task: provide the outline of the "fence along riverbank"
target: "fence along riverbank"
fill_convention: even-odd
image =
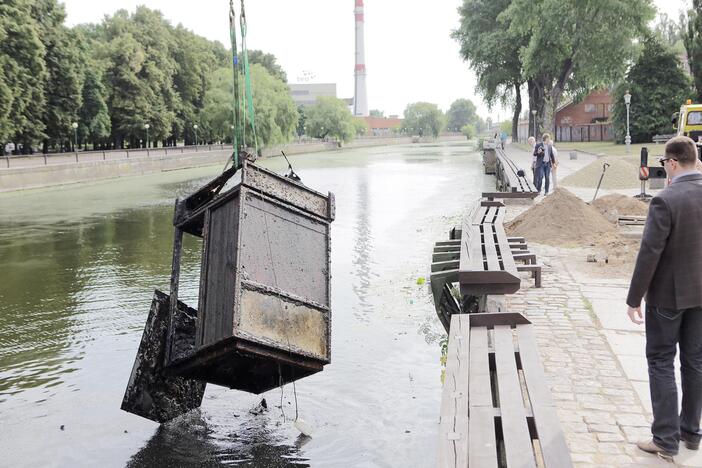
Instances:
[[[232,145],[213,144],[209,145],[169,147],[128,150],[116,150],[51,154],[41,154],[3,157],[0,161],[0,192],[4,192],[64,185],[112,178],[136,176],[152,173],[221,164],[231,155]],[[338,149],[337,142],[328,142],[314,141],[268,147],[263,149],[262,154],[266,157],[280,154],[281,149],[288,154],[300,154],[327,151]],[[378,137],[356,139],[342,148],[352,148],[406,144],[413,143],[410,137]],[[465,140],[462,136],[447,135],[439,138],[439,141],[454,141]]]

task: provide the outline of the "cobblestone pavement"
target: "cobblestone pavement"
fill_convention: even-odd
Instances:
[[[558,408],[558,414],[576,467],[641,467],[702,466],[699,454],[682,449],[674,464],[642,452],[634,445],[637,440],[650,437],[650,409],[645,368],[643,331],[639,329],[626,332],[624,345],[619,341],[610,339],[610,335],[622,333],[616,327],[608,329],[603,326],[589,296],[610,295],[607,312],[613,317],[626,318],[624,300],[627,284],[623,281],[613,286],[611,280],[601,285],[595,279],[587,282],[571,273],[566,265],[574,259],[573,251],[529,243],[530,250],[536,253],[543,266],[543,288],[535,288],[532,279],[524,275],[520,292],[507,297],[509,310],[524,313],[534,323],[539,349],[552,394]],[[632,356],[635,370],[629,371],[625,367],[632,367]],[[630,377],[630,373],[636,373],[636,380]],[[611,311],[612,304],[618,307]]]

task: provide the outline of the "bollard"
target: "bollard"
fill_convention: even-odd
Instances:
[[[129,151],[127,148],[126,152],[126,156],[128,160],[129,158]]]
[[[47,165],[47,157],[46,153],[43,153],[44,160],[44,164]]]
[[[104,160],[106,160],[106,155],[105,151],[102,151],[103,159]]]
[[[8,154],[6,157],[6,160],[7,168],[10,168],[10,158]]]

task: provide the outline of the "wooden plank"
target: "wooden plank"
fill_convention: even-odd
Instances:
[[[545,375],[538,351],[532,325],[517,325],[516,329],[518,337],[520,359],[534,418],[545,466],[548,468],[573,467],[569,450],[556,413],[556,409],[547,386]]]
[[[527,325],[532,323],[520,313],[510,312],[500,312],[498,313],[490,313],[470,314],[470,321],[471,327],[490,327],[500,325],[512,325],[523,324]]]
[[[469,459],[467,467],[490,468],[497,468],[498,466],[494,411],[492,407],[476,407],[471,409],[469,425],[469,430],[470,436],[468,449]]]
[[[470,414],[472,414],[473,409],[479,407],[493,408],[489,365],[488,330],[486,327],[475,327],[470,318],[473,315],[483,315],[481,314],[467,314],[464,316],[469,317],[470,323],[470,344],[469,367],[470,371],[469,380],[469,396]]]
[[[493,271],[503,271],[495,243],[494,230],[495,226],[491,224],[484,224],[481,226],[483,233],[483,239],[485,251],[485,258],[487,262],[487,269]]]
[[[468,419],[468,375],[470,330],[467,316],[455,315],[451,319],[451,326],[450,330],[444,383],[442,393],[439,434],[438,455],[438,466],[442,468],[466,467],[468,463],[468,438],[469,434]]]
[[[459,265],[459,260],[451,260],[447,261],[437,262],[431,264],[431,273],[449,270],[458,269]]]
[[[517,269],[512,253],[511,247],[507,240],[507,237],[502,226],[503,225],[499,225],[496,233],[500,247],[500,252],[502,256],[503,266],[504,270],[513,274],[516,276]]]
[[[484,271],[482,248],[479,241],[479,234],[478,227],[474,225],[467,225],[463,227],[459,269],[461,271],[467,272]]]
[[[502,418],[502,429],[507,463],[507,467],[518,467],[523,468],[536,467],[533,452],[532,444],[526,417],[521,386],[516,364],[512,330],[509,326],[499,325],[494,327],[495,357],[497,380]]]

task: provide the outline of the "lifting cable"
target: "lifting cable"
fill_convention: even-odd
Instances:
[[[233,103],[234,122],[232,134],[232,139],[234,151],[231,160],[237,169],[240,165],[239,156],[241,150],[246,147],[246,130],[247,122],[251,127],[255,151],[258,153],[258,145],[255,124],[255,118],[250,70],[246,42],[247,26],[244,5],[244,0],[241,0],[241,13],[240,17],[241,37],[241,56],[237,44],[236,17],[232,0],[230,0],[230,7],[229,16],[233,74]],[[240,79],[240,73],[243,73],[244,85],[244,91],[242,94]],[[244,114],[242,119],[242,109]]]

